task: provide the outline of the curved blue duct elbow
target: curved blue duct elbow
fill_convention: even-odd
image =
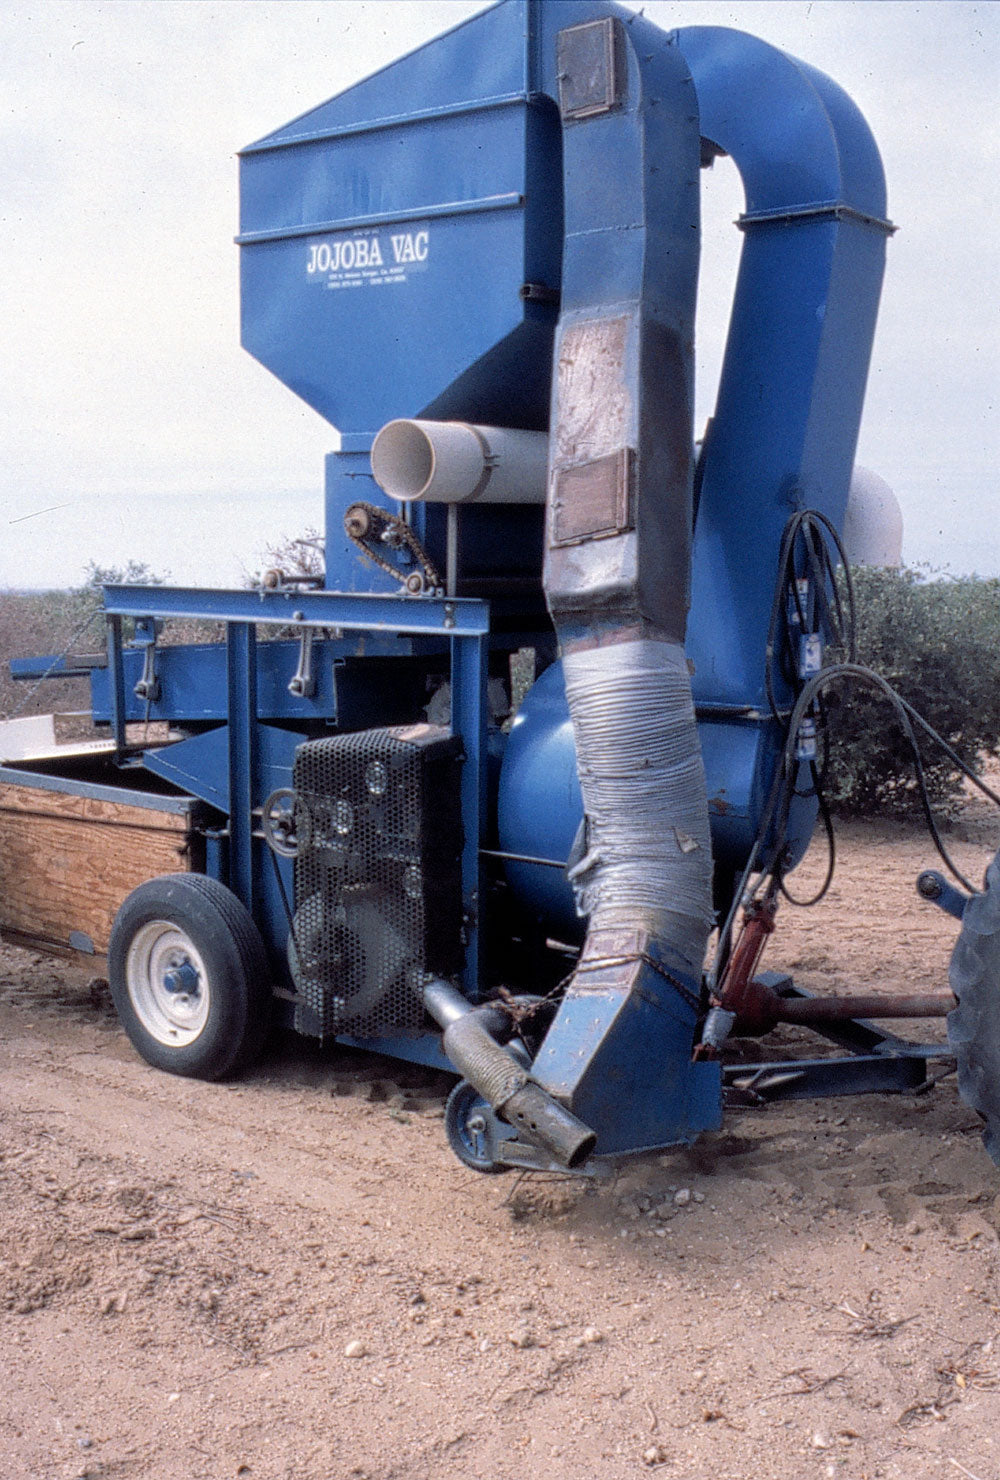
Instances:
[[[816,507],[841,528],[853,466],[890,227],[886,219],[885,178],[876,144],[858,108],[830,78],[754,37],[716,28],[688,28],[675,33],[697,90],[702,135],[734,159],[746,191],[746,210],[738,223],[745,235],[715,411],[705,448],[692,574],[692,600],[688,652],[694,668],[693,690],[698,704],[744,708],[764,705],[764,655],[776,557],[786,520],[796,507]]]

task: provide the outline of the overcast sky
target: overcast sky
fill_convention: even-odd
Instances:
[[[258,566],[266,544],[322,523],[322,455],[337,443],[332,429],[240,349],[238,340],[236,150],[483,7],[465,0],[190,0],[0,0],[0,354],[0,587],[74,584],[89,559],[106,566],[137,558],[180,581],[231,583]],[[1000,575],[1000,452],[995,399],[1000,375],[1000,210],[1000,4],[945,0],[771,0],[771,4],[646,0],[645,14],[661,25],[714,24],[751,31],[825,70],[846,88],[867,116],[883,154],[897,235],[892,242],[858,458],[888,479],[904,508],[904,558],[962,572]],[[743,204],[734,171],[725,160],[708,176],[702,306],[699,322],[699,428],[711,408],[739,235],[731,223]]]

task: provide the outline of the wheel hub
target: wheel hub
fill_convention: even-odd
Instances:
[[[165,972],[163,978],[163,985],[166,991],[191,996],[199,992],[200,980],[198,972],[186,957],[178,966],[172,967]]]
[[[144,1028],[160,1043],[174,1047],[188,1045],[203,1031],[209,1015],[209,988],[205,967],[193,943],[179,927],[168,921],[150,921],[137,932],[129,949],[126,962],[126,981],[132,1005]]]

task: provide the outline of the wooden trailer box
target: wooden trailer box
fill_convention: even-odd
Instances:
[[[59,951],[72,950],[98,956],[106,954],[114,916],[125,897],[140,884],[158,875],[202,868],[202,837],[195,827],[203,805],[189,797],[159,794],[0,766],[0,936],[12,943]]]

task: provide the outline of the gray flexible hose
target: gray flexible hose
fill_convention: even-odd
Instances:
[[[444,1030],[443,1047],[448,1058],[499,1115],[532,1142],[546,1150],[568,1169],[581,1165],[592,1152],[597,1138],[592,1130],[531,1079],[522,1064],[497,1039],[511,1036],[512,1019],[499,1008],[486,1004],[475,1008],[449,983],[431,977],[424,982],[424,1005]]]
[[[712,864],[706,786],[685,654],[679,645],[653,639],[638,639],[567,653],[563,659],[567,698],[575,735],[578,769],[586,817],[586,852],[570,871],[581,915],[590,915],[590,930],[614,924],[641,924],[680,955],[696,977],[700,974],[712,918]]]

